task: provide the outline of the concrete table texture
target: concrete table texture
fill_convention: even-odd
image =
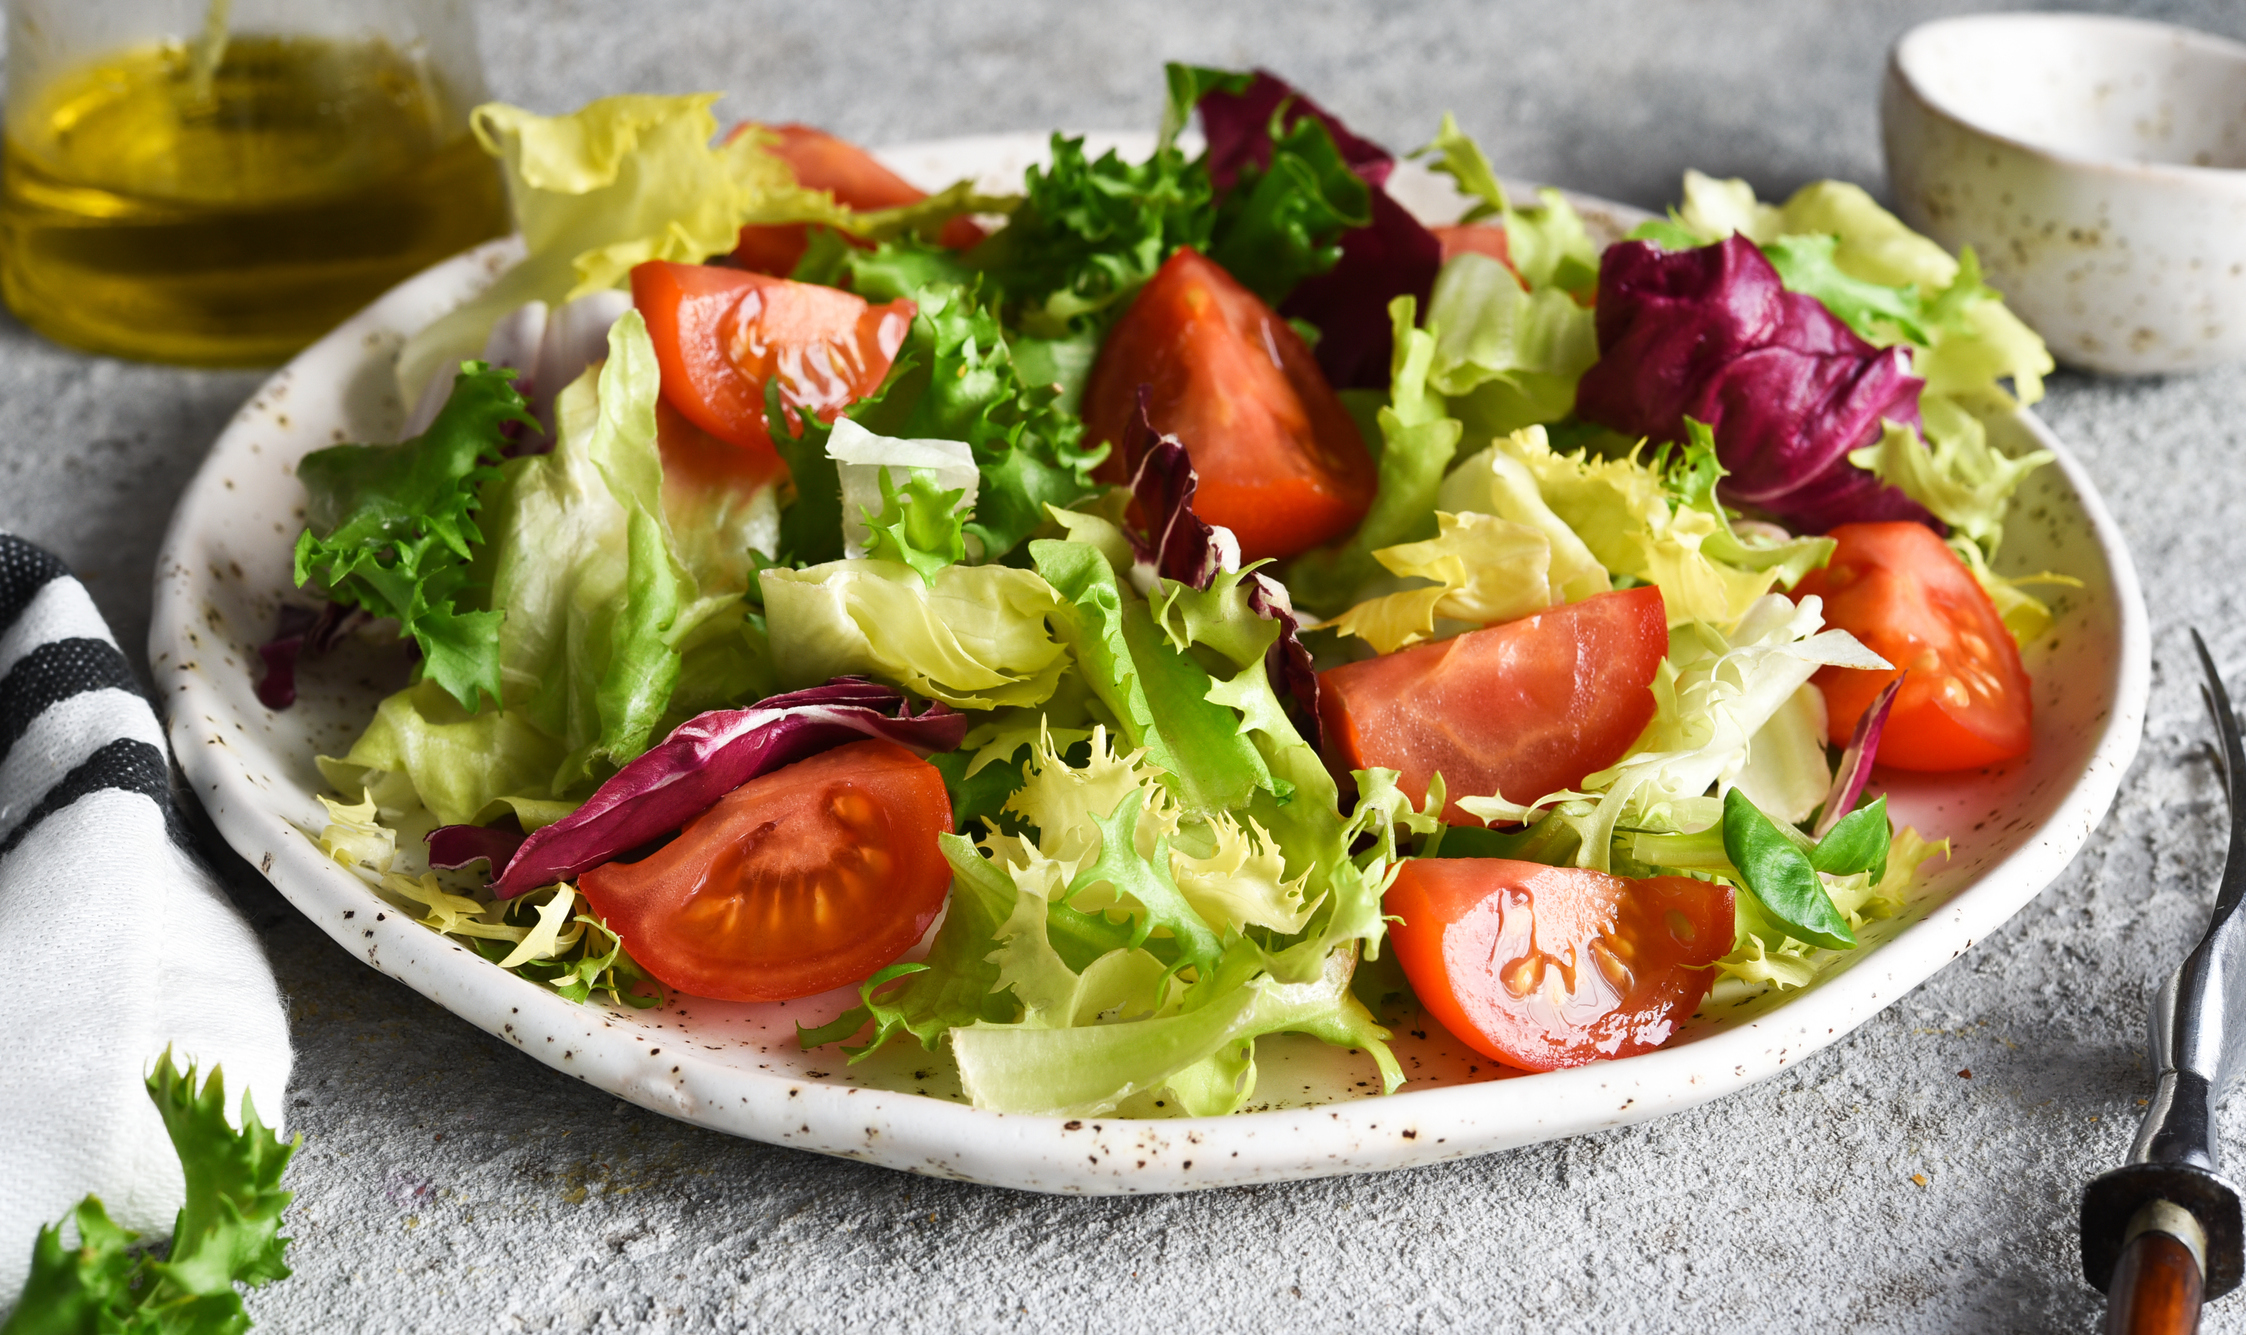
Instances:
[[[2081,455],[2127,532],[2154,615],[2156,675],[2144,746],[2111,814],[2070,869],[2007,926],[1840,1044],[1771,1081],[1701,1110],[1622,1130],[1411,1172],[1153,1198],[1068,1200],[934,1181],[701,1132],[617,1101],[527,1059],[339,951],[242,864],[220,855],[288,993],[298,1061],[288,1118],[306,1140],[290,1174],[293,1277],[249,1298],[260,1327],[277,1331],[1422,1329],[1455,1326],[1596,1332],[1769,1327],[1894,1331],[2089,1328],[2101,1302],[2081,1281],[2074,1231],[2079,1186],[2123,1155],[2148,1084],[2142,1054],[2146,998],[2199,934],[2222,854],[2220,791],[2184,630],[2198,625],[2237,682],[2246,669],[2246,600],[2232,586],[2246,562],[2246,369],[2125,382],[2062,373],[2040,410]],[[507,2],[480,7],[493,94],[547,112],[612,92],[724,89],[721,115],[804,120],[868,143],[1023,129],[1152,126],[1160,108],[1162,59],[1276,68],[1371,138],[1409,149],[1451,108],[1503,171],[1660,208],[1687,166],[1750,178],[1767,198],[1828,175],[1882,188],[1875,91],[1887,47],[1912,22],[1971,6],[1850,0],[1535,3],[956,5]],[[76,566],[131,654],[145,644],[152,559],[175,494],[257,376],[124,364],[57,349],[0,316],[0,526],[53,547]],[[2124,9],[2246,37],[2246,9],[2222,0],[2171,0]],[[2211,1307],[2206,1330],[2246,1330],[2246,1298]],[[2223,1118],[2233,1144],[2246,1147],[2244,1106]]]

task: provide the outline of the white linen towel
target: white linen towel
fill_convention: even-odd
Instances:
[[[262,1121],[279,1128],[292,1055],[277,986],[256,938],[194,855],[171,800],[165,734],[84,587],[49,552],[0,532],[0,953],[8,995],[0,1031],[0,1292],[0,1312],[13,1304],[25,1278],[37,1229],[60,1220],[86,1193],[98,1194],[114,1221],[154,1238],[168,1235],[184,1194],[181,1168],[143,1081],[168,1044],[180,1066],[222,1067],[231,1117],[246,1086]]]

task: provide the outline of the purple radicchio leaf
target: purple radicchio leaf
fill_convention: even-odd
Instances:
[[[466,867],[477,861],[485,861],[495,873],[507,865],[528,838],[521,831],[500,826],[481,826],[461,824],[438,827],[425,836],[429,851],[429,863],[435,867],[453,869]]]
[[[662,742],[625,765],[572,814],[529,835],[490,884],[501,898],[572,878],[654,838],[679,829],[744,782],[807,757],[867,737],[890,740],[922,754],[955,749],[964,737],[968,718],[935,701],[916,716],[899,690],[858,678],[838,678],[824,686],[770,697],[747,709],[708,711],[680,725]],[[436,860],[439,831],[431,835],[432,863],[460,865]],[[473,845],[447,843],[447,851],[468,851]]]
[[[1882,691],[1860,717],[1851,739],[1843,753],[1814,831],[1814,837],[1821,840],[1840,820],[1852,811],[1870,776],[1884,727],[1905,675],[1899,673]]]
[[[1878,440],[1882,418],[1917,427],[1920,380],[1909,373],[1905,350],[1876,348],[1859,337],[1812,296],[1785,291],[1774,267],[1750,241],[1736,235],[1717,245],[1667,252],[1645,241],[1610,246],[1602,259],[1595,321],[1601,356],[1578,383],[1577,411],[1583,418],[1623,433],[1661,441],[1684,441],[1687,416],[1707,424],[1714,431],[1725,499],[1761,508],[1802,531],[1822,532],[1842,522],[1903,518],[1940,528],[1924,508],[1847,460],[1847,452]]]
[[[369,618],[363,610],[330,601],[317,611],[286,603],[280,607],[274,636],[256,650],[265,670],[255,688],[259,702],[274,711],[290,708],[297,696],[295,674],[301,658],[322,656],[334,647],[350,629]]]
[[[1228,189],[1247,164],[1268,168],[1273,152],[1268,130],[1273,114],[1290,98],[1293,111],[1289,124],[1299,115],[1311,115],[1325,126],[1345,162],[1361,178],[1376,188],[1383,186],[1394,167],[1394,157],[1383,148],[1354,134],[1338,119],[1270,72],[1258,69],[1246,91],[1235,94],[1216,89],[1204,94],[1198,106],[1207,145],[1209,177],[1219,190]]]
[[[1394,334],[1387,307],[1396,296],[1413,295],[1424,311],[1443,260],[1440,240],[1384,191],[1395,160],[1385,149],[1352,133],[1343,123],[1269,72],[1258,70],[1245,93],[1208,92],[1198,104],[1212,179],[1220,190],[1228,188],[1246,164],[1269,165],[1272,154],[1269,124],[1282,102],[1289,102],[1288,126],[1305,114],[1322,122],[1348,166],[1370,187],[1371,223],[1342,234],[1340,259],[1331,271],[1302,281],[1280,306],[1280,315],[1308,322],[1321,332],[1313,352],[1334,388],[1387,388],[1390,377]]]
[[[1150,387],[1142,385],[1138,392],[1138,410],[1123,446],[1124,458],[1131,469],[1130,489],[1148,533],[1129,533],[1141,573],[1155,575],[1204,591],[1219,572],[1239,568],[1239,543],[1228,530],[1221,532],[1200,519],[1194,507],[1199,478],[1184,444],[1175,436],[1156,432],[1149,417]]]
[[[1133,466],[1131,488],[1138,511],[1147,523],[1147,535],[1130,532],[1142,587],[1152,588],[1154,575],[1204,591],[1219,573],[1240,568],[1239,546],[1228,530],[1211,527],[1192,508],[1199,480],[1185,445],[1175,436],[1155,432],[1148,414],[1149,390],[1141,387],[1137,415],[1123,456]],[[1265,667],[1276,695],[1289,706],[1291,720],[1314,751],[1319,745],[1318,679],[1311,655],[1299,638],[1300,623],[1284,585],[1258,571],[1245,579],[1249,608],[1259,616],[1278,623],[1280,634],[1266,650]]]

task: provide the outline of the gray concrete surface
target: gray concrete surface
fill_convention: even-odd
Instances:
[[[238,863],[231,871],[288,992],[299,1063],[289,1111],[306,1144],[291,1175],[294,1277],[250,1299],[261,1328],[279,1331],[1508,1329],[1599,1332],[1729,1328],[1893,1331],[2089,1329],[2101,1309],[2080,1279],[2073,1230],[2078,1184],[2122,1154],[2146,1083],[2139,1051],[2146,993],[2195,938],[2219,863],[2217,787],[2183,632],[2199,625],[2234,672],[2246,669],[2246,602],[2232,586],[2246,562],[2246,371],[2131,383],[2061,375],[2043,411],[2087,463],[2130,538],[2154,613],[2157,672],[2145,745],[2110,817],[2069,871],[2000,932],[1833,1049],[1766,1084],[1688,1116],[1441,1168],[1172,1198],[1071,1201],[936,1182],[703,1133],[615,1101],[531,1062],[343,954]],[[1769,195],[1824,175],[1881,183],[1874,97],[1884,49],[1911,22],[1961,6],[1852,0],[1532,3],[957,5],[509,2],[484,4],[483,42],[496,94],[547,111],[613,91],[727,90],[723,111],[811,121],[869,142],[1026,128],[1152,124],[1164,58],[1274,66],[1371,136],[1409,147],[1450,107],[1507,171],[1658,207],[1685,166],[1746,175]],[[48,346],[0,316],[0,525],[51,545],[76,564],[128,648],[145,640],[151,563],[173,496],[255,376],[185,372],[89,359]],[[2246,37],[2246,9],[2231,0],[2173,0],[2132,10]],[[2246,1330],[2246,1297],[2210,1309],[2208,1331]],[[2246,1146],[2246,1103],[2224,1125]]]

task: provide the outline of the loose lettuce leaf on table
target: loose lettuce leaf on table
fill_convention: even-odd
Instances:
[[[112,1223],[98,1198],[88,1195],[72,1213],[79,1245],[65,1249],[62,1225],[41,1228],[35,1240],[29,1277],[9,1319],[0,1328],[3,1335],[107,1335],[111,1332],[143,1332],[154,1335],[237,1335],[251,1326],[236,1284],[258,1286],[289,1277],[279,1219],[293,1196],[278,1185],[302,1138],[285,1143],[262,1123],[245,1092],[236,1129],[225,1116],[223,1080],[215,1067],[198,1086],[194,1067],[181,1074],[167,1048],[145,1082],[185,1174],[185,1199],[163,1259],[136,1249],[137,1235]]]

